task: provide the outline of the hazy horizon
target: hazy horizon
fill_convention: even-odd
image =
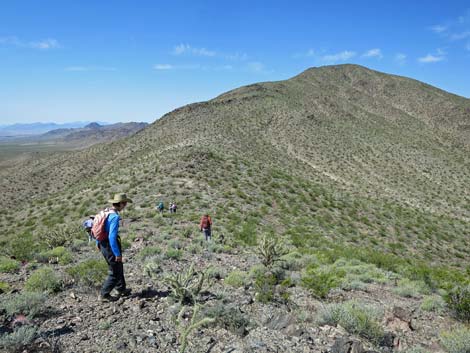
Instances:
[[[203,3],[157,3],[147,0],[133,2],[125,0],[115,3],[85,1],[77,3],[48,0],[37,2],[19,0],[1,5],[0,21],[0,124],[43,122],[65,123],[79,120],[115,122],[137,121],[152,122],[171,110],[190,103],[207,100],[229,90],[255,82],[285,80],[313,66],[350,63],[362,65],[375,70],[412,78],[466,98],[470,98],[470,82],[466,79],[470,62],[470,6],[462,1],[440,1],[424,4],[401,1],[371,4],[363,1],[353,3],[338,1],[323,3],[295,0],[288,3],[276,1],[270,3],[241,1],[230,5],[210,0]]]

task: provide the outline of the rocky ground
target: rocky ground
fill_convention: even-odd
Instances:
[[[234,352],[333,352],[340,353],[370,351],[385,352],[406,351],[420,346],[427,352],[443,352],[439,342],[439,333],[455,324],[448,313],[425,312],[420,310],[421,298],[404,298],[392,292],[393,284],[368,284],[364,290],[334,290],[326,300],[320,301],[299,284],[287,287],[288,299],[282,300],[276,296],[267,303],[259,302],[253,281],[247,280],[239,288],[225,284],[226,275],[235,270],[248,271],[261,261],[250,249],[234,248],[226,251],[203,244],[200,251],[187,251],[191,245],[203,243],[199,232],[180,239],[183,256],[179,259],[163,259],[160,263],[159,275],[151,279],[143,269],[145,260],[139,255],[146,247],[171,243],[171,239],[163,239],[156,233],[148,237],[135,237],[125,252],[125,272],[128,286],[133,292],[131,296],[112,303],[101,303],[98,299],[98,289],[68,283],[62,291],[55,295],[49,295],[47,303],[49,308],[47,316],[33,319],[39,327],[40,338],[36,339],[35,348],[24,351],[51,352],[181,352],[184,329],[190,325],[194,306],[186,305],[183,310],[181,322],[177,323],[177,317],[183,307],[172,295],[171,289],[160,280],[167,274],[183,272],[193,265],[195,269],[216,269],[209,286],[198,296],[197,305],[201,308],[197,319],[207,316],[212,309],[219,313],[215,323],[196,328],[189,333],[186,352]],[[318,325],[318,312],[328,303],[348,301],[352,299],[379,307],[384,312],[381,324],[387,335],[379,342],[374,344],[363,337],[352,335],[342,326]],[[3,280],[19,291],[31,270],[25,265],[18,273],[1,274]],[[91,246],[83,246],[75,254],[76,258],[101,257]],[[286,276],[298,283],[300,271],[286,271]],[[61,265],[51,264],[58,274],[64,272]],[[11,324],[5,316],[0,318],[4,323],[4,329]],[[221,240],[213,239],[216,244]]]

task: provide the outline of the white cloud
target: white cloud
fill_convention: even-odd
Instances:
[[[157,64],[152,67],[156,70],[169,70],[174,68],[174,66],[169,64]]]
[[[37,42],[30,42],[29,45],[32,48],[44,50],[49,49],[58,48],[60,47],[59,42],[55,39],[48,38]]]
[[[444,32],[447,31],[448,27],[446,26],[440,25],[436,25],[429,28],[435,33],[439,34]]]
[[[251,71],[257,73],[259,73],[264,72],[265,68],[264,64],[263,64],[260,62],[249,62],[247,66],[250,72]]]
[[[323,61],[332,63],[340,61],[346,61],[356,56],[356,52],[352,51],[344,51],[339,53],[331,55],[326,55],[321,58]]]
[[[216,55],[215,51],[208,50],[205,48],[195,48],[191,46],[188,44],[180,44],[176,46],[175,46],[172,53],[174,55],[179,55],[188,54],[196,56],[205,56],[212,57]]]
[[[15,36],[10,36],[6,37],[0,37],[0,44],[28,48],[44,50],[56,48],[60,48],[61,47],[58,41],[55,39],[50,38],[38,41],[30,42],[25,42],[21,40]]]
[[[407,55],[402,53],[397,53],[394,58],[395,62],[396,62],[400,65],[404,65],[406,63]]]
[[[380,59],[383,58],[382,51],[381,53],[381,49],[377,48],[374,48],[369,50],[362,55],[362,57],[372,58],[375,57]]]
[[[451,40],[455,41],[462,40],[468,38],[470,38],[470,31],[464,31],[466,32],[456,33],[451,35],[450,38]]]
[[[79,72],[98,71],[117,71],[117,69],[113,67],[92,66],[69,66],[71,67],[67,67],[63,70],[71,72]]]
[[[435,55],[429,54],[424,57],[420,57],[418,60],[419,62],[424,63],[433,63],[442,61],[446,58],[444,56],[440,55]]]
[[[248,59],[248,55],[245,53],[237,53],[239,52],[232,54],[225,54],[224,57],[229,60],[234,61],[244,61]]]

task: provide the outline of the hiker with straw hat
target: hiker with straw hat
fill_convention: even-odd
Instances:
[[[125,208],[128,202],[133,202],[125,193],[119,193],[114,195],[114,198],[107,201],[113,205],[108,211],[108,215],[104,225],[104,229],[108,236],[104,239],[98,242],[98,246],[108,265],[109,269],[108,277],[106,279],[101,290],[101,301],[113,301],[119,299],[110,295],[112,289],[116,289],[120,297],[127,296],[131,293],[130,289],[127,290],[124,275],[121,241],[119,234],[119,225],[120,217],[119,212]]]

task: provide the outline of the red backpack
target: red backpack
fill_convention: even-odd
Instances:
[[[201,224],[201,228],[206,229],[210,228],[211,226],[211,221],[210,216],[205,215],[205,216],[202,217]]]
[[[112,209],[106,208],[98,213],[95,217],[93,223],[93,225],[91,231],[92,235],[96,240],[101,241],[105,240],[108,236],[108,234],[105,230],[105,226],[107,218],[108,218],[109,214],[114,213],[116,213],[116,211]]]

